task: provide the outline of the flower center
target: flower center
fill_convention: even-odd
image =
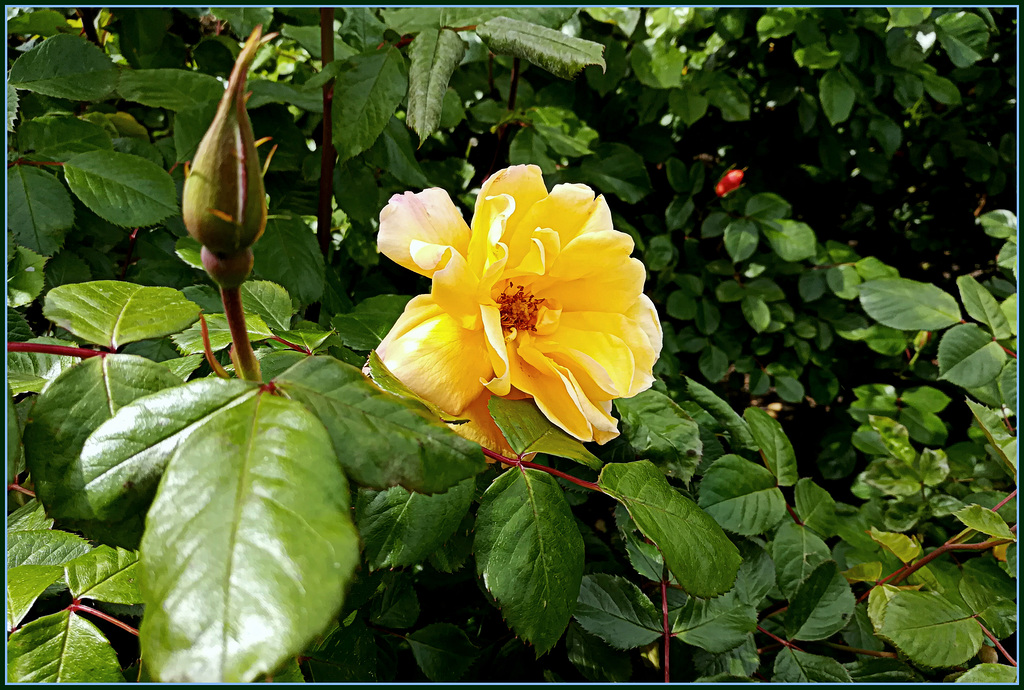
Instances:
[[[544,300],[536,298],[521,285],[517,286],[509,280],[506,287],[496,300],[499,306],[502,327],[506,330],[524,330],[536,332],[537,313]]]

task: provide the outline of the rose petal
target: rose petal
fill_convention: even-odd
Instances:
[[[470,240],[470,229],[447,193],[443,189],[431,188],[415,194],[410,192],[393,195],[385,208],[381,211],[378,244],[380,251],[397,263],[424,276],[430,277],[445,261],[445,256],[448,248],[466,257]]]

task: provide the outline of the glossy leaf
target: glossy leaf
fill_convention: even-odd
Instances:
[[[973,324],[961,324],[951,329],[944,334],[939,344],[938,357],[940,378],[967,388],[975,388],[988,384],[998,376],[1007,358],[1007,354],[999,344],[977,326]]]
[[[819,80],[819,92],[822,109],[830,123],[834,126],[844,122],[849,118],[855,101],[856,94],[852,86],[843,74],[839,70],[831,69]]]
[[[732,587],[741,560],[737,550],[710,516],[673,489],[659,470],[649,460],[629,463],[609,463],[603,469],[597,483],[603,490],[624,505],[639,529],[660,548],[670,569],[686,592],[695,596],[708,597],[723,593]]]
[[[246,313],[258,314],[271,328],[284,331],[290,328],[292,315],[294,312],[289,294],[283,287],[275,283],[268,281],[247,280],[240,289],[243,308]]]
[[[860,287],[860,303],[869,316],[886,326],[902,330],[938,330],[959,322],[961,318],[959,307],[953,297],[936,286],[902,278],[890,278],[864,282]]]
[[[399,486],[380,492],[368,492],[365,497],[361,495],[356,508],[356,518],[364,548],[364,555],[371,569],[403,567],[420,563],[454,534],[474,499],[474,483],[468,478],[445,492],[430,496],[410,492]]]
[[[751,603],[745,602],[738,592],[732,591],[723,596],[705,600],[690,597],[678,610],[669,610],[670,629],[681,641],[713,653],[723,653],[738,646],[746,640],[748,635],[756,630],[757,622],[757,611]]]
[[[111,151],[97,150],[79,154],[67,160],[63,167],[70,190],[94,213],[105,220],[123,227],[133,227],[154,225],[179,212],[174,182],[169,174],[155,163],[139,156]]]
[[[61,374],[36,401],[30,422],[26,426],[24,434],[26,462],[32,474],[40,500],[51,510],[60,514],[69,501],[77,501],[76,482],[80,480],[77,470],[82,449],[89,435],[122,407],[143,396],[178,385],[180,381],[164,367],[143,358],[129,355],[107,355],[89,359]],[[69,399],[75,401],[74,406],[68,407]]]
[[[77,599],[87,598],[96,601],[127,605],[143,603],[139,589],[137,569],[139,553],[119,548],[114,549],[107,546],[100,546],[87,553],[65,564],[66,579],[72,595]]]
[[[275,384],[286,395],[307,405],[327,427],[337,452],[338,460],[352,479],[362,485],[382,489],[397,485],[422,493],[442,492],[487,467],[479,447],[450,431],[418,403],[380,390],[357,369],[328,357],[308,357],[276,378]]]
[[[709,389],[690,378],[686,378],[690,397],[699,405],[710,413],[729,432],[731,444],[735,447],[749,450],[758,451],[758,446],[747,423],[734,411],[730,405],[715,394]]]
[[[559,31],[528,22],[504,17],[497,17],[476,25],[476,32],[493,53],[521,58],[564,79],[571,79],[587,65],[599,65],[604,71],[605,62],[602,56],[604,46],[598,43],[570,36]]]
[[[350,520],[347,482],[335,460],[327,433],[317,419],[297,402],[262,393],[226,410],[216,425],[206,425],[181,446],[170,461],[148,516],[142,547],[142,593],[147,604],[141,639],[143,655],[153,676],[165,681],[190,680],[241,682],[276,668],[283,660],[300,652],[323,630],[341,606],[345,586],[358,561],[358,536]],[[333,587],[309,587],[308,582],[334,582]]]
[[[660,637],[662,626],[661,616],[647,596],[636,586],[624,578],[600,573],[584,576],[574,616],[583,628],[590,633],[597,636],[616,649],[630,649],[645,645]]]
[[[775,564],[777,584],[786,597],[792,600],[802,583],[818,565],[831,558],[830,551],[821,538],[805,527],[790,521],[784,521],[776,533],[771,546],[771,557]]]
[[[1004,462],[1010,472],[1016,477],[1017,468],[1016,445],[1016,438],[1009,433],[1001,421],[999,416],[992,410],[967,398],[966,402],[972,413],[975,420],[998,455]]]
[[[800,585],[792,599],[786,615],[785,626],[790,639],[799,640],[819,640],[826,639],[845,628],[854,611],[855,599],[847,580],[843,577],[835,561],[825,561],[816,567]]]
[[[8,569],[26,565],[61,565],[89,552],[93,548],[86,540],[77,535],[40,526],[30,528],[13,530],[8,528],[6,557]]]
[[[7,184],[8,228],[18,243],[43,255],[54,255],[64,243],[65,235],[74,222],[74,210],[68,190],[53,175],[38,168],[26,165],[13,165],[8,167]]]
[[[30,564],[10,568],[6,574],[6,608],[7,630],[11,631],[16,628],[27,614],[39,596],[63,575],[63,569],[57,565],[48,565]]]
[[[785,515],[785,500],[771,472],[736,455],[728,454],[717,459],[706,471],[703,478],[698,505],[727,530],[744,535],[761,534],[777,524]]]
[[[41,392],[47,385],[64,371],[81,361],[76,357],[29,352],[11,352],[7,354],[8,381],[15,395],[26,392]],[[54,345],[63,345],[67,342],[54,338],[43,337],[30,339],[25,342]]]
[[[907,656],[912,662],[929,668],[945,668],[962,664],[974,656],[981,647],[984,636],[978,623],[971,614],[962,610],[936,592],[895,591],[886,603],[881,626],[876,621],[876,631],[878,635],[888,640]]]
[[[445,29],[435,30],[425,30],[417,36],[410,49],[409,90],[407,124],[419,135],[421,143],[438,128],[441,119],[442,105],[450,78],[465,54],[466,44],[455,32]]]
[[[978,683],[991,684],[998,683],[1003,684],[1007,683],[1012,684],[1017,682],[1018,674],[1014,667],[1008,665],[995,663],[982,663],[969,669],[968,671],[958,677],[955,682],[960,683]]]
[[[796,482],[798,477],[795,453],[791,443],[785,434],[780,423],[760,408],[750,407],[744,410],[743,417],[748,425],[753,436],[763,455],[764,461],[770,471],[775,475],[780,486],[791,486]]]
[[[176,111],[203,105],[210,101],[219,101],[224,92],[224,85],[213,76],[196,71],[177,69],[141,69],[123,71],[117,87],[118,92],[123,99],[148,106]]]
[[[78,614],[63,610],[28,623],[9,637],[7,649],[7,682],[32,682],[109,683],[124,682],[114,649],[96,626]]]
[[[334,83],[333,139],[339,158],[339,162],[343,162],[370,147],[382,132],[407,91],[408,79],[405,59],[399,50],[389,46],[386,50],[373,51],[350,58],[345,69],[339,73]]]
[[[478,511],[474,544],[478,574],[483,577],[484,585],[497,601],[504,619],[518,635],[535,646],[538,657],[551,649],[562,635],[576,606],[583,574],[583,542],[562,489],[551,475],[532,469],[509,469],[493,482],[484,494]]]
[[[1010,530],[1005,521],[994,511],[976,504],[971,504],[953,513],[955,516],[967,526],[977,531],[995,538],[1015,540],[1015,536]]]
[[[229,347],[233,342],[226,316],[222,314],[210,314],[205,317],[211,350],[215,352]],[[172,336],[172,340],[182,354],[187,355],[204,353],[204,345],[202,335],[202,328],[200,323],[194,323],[191,327]],[[269,339],[273,334],[261,317],[255,314],[245,313],[245,320],[246,330],[249,340],[253,342]]]
[[[836,534],[839,519],[836,514],[836,503],[829,493],[808,478],[802,478],[796,483],[794,491],[796,512],[803,523],[824,538],[830,537]]]
[[[622,431],[638,456],[652,461],[664,470],[667,475],[686,481],[690,480],[701,457],[703,449],[697,424],[672,399],[660,392],[649,390],[627,399],[618,399],[613,402],[621,417]]]
[[[357,350],[370,350],[378,346],[402,313],[410,297],[402,295],[378,295],[362,301],[350,312],[336,316],[331,322],[345,346]]]
[[[726,226],[724,233],[724,242],[726,250],[734,263],[748,259],[757,248],[759,237],[756,225],[748,219],[740,218],[733,221]]]
[[[512,401],[494,396],[489,401],[488,408],[494,420],[514,451],[520,455],[539,452],[570,459],[592,469],[599,470],[603,465],[602,461],[585,448],[583,444],[552,423],[538,408],[533,400]]]
[[[118,81],[119,71],[112,61],[102,50],[82,36],[63,34],[58,34],[47,39],[31,50],[19,56],[10,69],[8,80],[13,87],[59,98],[90,101],[102,99],[114,89]]]
[[[20,307],[32,303],[42,291],[44,286],[44,267],[48,259],[24,247],[15,247],[12,242],[14,258],[8,263],[7,302],[8,308]]]
[[[85,341],[114,349],[126,343],[151,338],[156,338],[182,331],[198,319],[199,307],[188,300],[178,291],[171,288],[142,286],[119,281],[95,281],[60,286],[47,293],[43,310],[46,317]]]

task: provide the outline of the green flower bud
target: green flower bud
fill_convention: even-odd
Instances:
[[[201,250],[201,260],[206,271],[219,287],[225,289],[231,289],[239,287],[248,277],[252,269],[254,261],[253,251],[248,247],[232,255],[219,255],[203,246]]]
[[[245,81],[257,50],[261,44],[259,25],[247,40],[234,65],[227,88],[219,104],[215,118],[203,138],[193,159],[183,192],[183,215],[186,228],[192,237],[221,257],[232,256],[249,247],[262,235],[266,224],[267,212],[262,172],[256,151],[252,127],[245,108]]]

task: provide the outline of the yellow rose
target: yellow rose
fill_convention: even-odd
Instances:
[[[384,363],[408,388],[447,412],[471,420],[453,429],[493,450],[510,450],[486,409],[489,397],[532,398],[549,420],[579,440],[604,443],[619,435],[611,400],[634,396],[652,386],[652,368],[662,348],[662,332],[654,304],[642,293],[646,273],[641,261],[629,257],[635,245],[630,235],[614,230],[607,202],[583,184],[560,184],[548,192],[538,166],[513,166],[490,176],[481,189],[470,228],[445,191],[436,188],[393,196],[380,215],[378,249],[398,264],[432,279],[431,293],[415,297],[376,350]]]

